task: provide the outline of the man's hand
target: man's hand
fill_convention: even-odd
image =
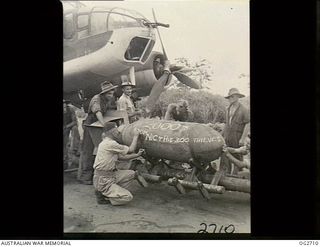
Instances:
[[[245,145],[245,140],[241,138],[239,141],[239,145],[240,147]]]
[[[223,154],[224,153],[228,152],[228,147],[225,145],[223,145],[222,150]]]
[[[144,149],[139,149],[138,153],[136,154],[140,156],[146,151]]]
[[[134,128],[133,133],[134,136],[138,136],[143,133],[142,132],[140,129]]]

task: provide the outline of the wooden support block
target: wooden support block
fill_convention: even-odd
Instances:
[[[207,191],[202,183],[203,182],[198,182],[198,187],[201,194],[205,199],[209,200],[210,198],[208,191]]]
[[[246,179],[239,178],[227,176],[221,176],[220,181],[219,179],[218,185],[223,186],[224,186],[226,190],[235,191],[241,192],[250,193],[250,180]],[[202,175],[201,180],[205,183],[211,183],[213,179],[214,176],[209,174],[207,174],[203,176]]]
[[[214,175],[212,180],[210,184],[214,185],[218,185],[219,182],[221,178],[224,174],[224,171],[222,170],[218,170],[220,171],[217,171]]]
[[[198,181],[197,176],[196,178],[197,167],[193,167],[190,175],[189,173],[185,178],[184,181],[189,181],[191,182]]]
[[[250,180],[244,179],[235,178],[223,176],[220,180],[219,183],[219,185],[223,186],[228,189],[227,190],[243,192],[248,193],[250,193]]]
[[[207,191],[211,193],[216,193],[221,194],[225,192],[225,188],[222,186],[207,184],[202,184]],[[185,188],[195,190],[199,190],[199,187],[198,182],[192,182],[178,179],[178,182]],[[169,180],[168,178],[168,183],[169,185],[173,185],[176,183],[175,179],[170,178]]]
[[[172,178],[171,180],[171,184],[169,185],[173,185],[180,194],[186,194],[186,192],[184,188],[181,184],[177,178]],[[169,180],[170,180],[169,178],[168,182],[169,184]]]

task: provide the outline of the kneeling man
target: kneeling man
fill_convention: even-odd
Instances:
[[[135,128],[133,140],[130,146],[122,145],[117,142],[121,134],[118,130],[116,124],[113,122],[107,122],[104,127],[102,136],[103,140],[98,147],[97,153],[93,167],[94,171],[93,183],[96,190],[97,202],[100,204],[106,204],[109,202],[113,205],[121,205],[126,204],[132,200],[133,198],[132,194],[127,189],[131,183],[136,177],[135,171],[131,170],[116,170],[116,160],[128,160],[136,158],[142,154],[144,150],[140,149],[138,153],[134,153],[136,148],[139,135],[139,131]]]

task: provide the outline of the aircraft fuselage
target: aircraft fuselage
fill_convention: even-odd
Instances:
[[[143,16],[136,12],[123,9],[115,8],[110,9],[94,7],[95,8],[81,10],[81,9],[64,10],[64,77],[63,90],[66,97],[76,94],[81,90],[85,92],[85,96],[91,97],[100,90],[100,83],[105,80],[112,80],[112,83],[121,84],[120,76],[124,74],[128,74],[129,69],[133,66],[137,76],[136,85],[141,94],[146,94],[150,90],[156,79],[153,75],[153,62],[156,55],[150,56],[153,47],[155,43],[155,33],[153,28],[144,24],[147,20]],[[152,77],[145,80],[145,75],[150,73]]]

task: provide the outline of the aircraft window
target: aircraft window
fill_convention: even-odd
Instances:
[[[74,25],[73,20],[73,14],[71,13],[65,15],[63,21],[63,35],[64,39],[72,39],[75,33]]]
[[[122,28],[139,27],[143,26],[142,25],[140,22],[135,19],[128,16],[123,15],[115,13],[111,13],[109,17],[108,28],[111,30]]]
[[[116,8],[112,10],[114,11],[114,12],[119,14],[126,15],[129,17],[137,19],[145,19],[145,17],[136,11],[132,10],[124,9],[120,8]]]
[[[114,14],[110,14],[108,24],[108,29],[112,30],[122,28],[126,27],[124,25],[124,19],[122,15],[116,14],[112,13]]]
[[[98,12],[96,13],[92,13],[91,18],[91,34],[97,34],[102,33],[107,31],[107,25],[106,23],[107,17],[109,13]]]
[[[138,37],[136,37],[132,39],[124,55],[124,56],[126,60],[139,61],[149,41],[149,39]]]
[[[89,34],[89,30],[87,29],[79,31],[78,32],[78,37],[79,39],[87,37]]]
[[[84,28],[84,27],[88,26],[88,15],[79,15],[78,18],[78,29]]]
[[[125,27],[141,27],[140,21],[139,23],[136,19],[135,19],[125,16],[124,15]]]
[[[144,16],[137,12],[133,10],[126,10],[127,14],[133,17],[140,19],[146,19]]]
[[[146,51],[145,51],[141,60],[143,62],[145,62],[148,58],[154,46],[155,42],[154,40],[150,40],[150,42],[146,49]]]

